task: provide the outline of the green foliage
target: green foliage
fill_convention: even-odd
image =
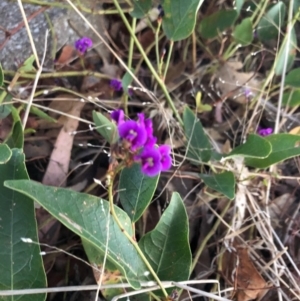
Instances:
[[[211,157],[211,146],[209,141],[205,133],[201,123],[189,107],[185,107],[183,115],[184,130],[187,142],[187,158],[194,164],[198,164],[202,162],[208,162]]]
[[[279,36],[281,27],[282,27],[285,21],[286,11],[286,5],[281,1],[279,1],[279,2],[275,4],[269,9],[265,15],[260,21],[258,24],[257,31],[258,38],[263,42],[266,41],[273,39],[277,39]]]
[[[204,0],[173,0],[171,1],[164,1],[163,4],[164,15],[162,25],[165,34],[170,40],[177,41],[187,38],[191,34],[194,29],[196,21],[196,16],[198,11]]]
[[[291,89],[283,94],[282,103],[284,105],[292,107],[300,105],[300,89]]]
[[[219,35],[223,31],[232,26],[235,22],[238,16],[238,12],[235,10],[220,10],[206,17],[202,20],[200,24],[199,31],[202,37],[208,39],[214,38]]]
[[[109,205],[107,201],[90,195],[75,192],[67,189],[45,186],[36,182],[25,180],[19,181],[6,181],[6,186],[31,198],[42,206],[64,225],[96,247],[99,253],[104,254],[107,252],[107,259],[117,267],[126,278],[133,288],[138,289],[141,281],[147,280],[144,275],[146,268],[136,250],[123,233],[109,212]],[[131,222],[126,213],[117,207],[115,208],[118,218],[126,231],[132,236]],[[122,251],[119,250],[122,245]]]
[[[300,88],[300,68],[296,68],[292,70],[287,74],[287,75],[285,79],[285,85],[287,85],[296,88]]]
[[[152,4],[152,0],[134,0],[132,1],[133,5],[133,9],[130,13],[131,16],[135,18],[140,18],[144,17],[151,8]]]
[[[19,111],[13,106],[9,105],[9,108],[11,111],[13,119],[13,127],[11,131],[5,141],[6,144],[11,148],[18,148],[22,149],[23,148],[24,140],[24,135],[22,125],[19,114]]]
[[[117,130],[116,125],[107,118],[102,114],[98,112],[94,111],[93,112],[93,120],[96,125],[96,130],[104,137],[106,141],[112,144],[118,141],[118,134]]]
[[[272,148],[271,152],[265,159],[248,158],[247,157],[245,161],[246,165],[258,168],[266,168],[274,164],[293,157],[300,155],[300,136],[282,133],[283,134],[277,134],[271,135],[266,137],[265,140],[269,142]]]
[[[253,39],[253,30],[251,18],[246,18],[242,20],[242,22],[238,25],[236,26],[233,32],[233,36],[236,42],[244,46],[250,45]]]
[[[272,149],[270,143],[265,139],[259,136],[254,134],[250,134],[247,138],[246,142],[245,143],[240,145],[235,148],[227,155],[226,154],[226,158],[229,158],[237,156],[241,156],[246,158],[250,157],[251,158],[265,158],[270,154]]]
[[[292,67],[294,63],[297,51],[297,38],[296,33],[294,28],[292,28],[290,35],[290,39],[288,40],[286,34],[281,46],[278,55],[276,59],[275,68],[275,74],[278,75],[282,75],[283,72],[286,59],[286,53],[289,53],[287,54],[287,58],[286,71],[287,71],[292,68]]]
[[[0,164],[8,163],[6,162],[11,158],[12,154],[12,152],[9,147],[5,144],[0,144]]]
[[[201,174],[199,175],[200,177],[207,186],[214,190],[219,192],[229,198],[229,199],[233,199],[235,196],[235,178],[233,173],[229,171],[226,171],[219,174],[210,174],[212,175],[205,174]]]
[[[123,169],[120,176],[119,187],[119,195],[122,206],[127,213],[130,218],[131,218],[132,222],[136,222],[142,215],[149,205],[151,201],[157,185],[159,177],[159,175],[154,177],[149,177],[145,175],[141,172],[140,164],[135,163],[131,167],[127,167]]]
[[[155,229],[143,236],[139,243],[139,245],[148,260],[160,279],[163,280],[183,281],[188,279],[190,274],[191,260],[191,252],[189,246],[189,234],[188,219],[183,201],[182,200],[178,193],[173,193],[169,206],[167,207]]]
[[[29,179],[25,167],[25,159],[24,155],[20,149],[12,149],[10,154],[11,156],[4,164],[0,164],[0,193],[1,197],[0,216],[0,243],[1,247],[0,256],[1,269],[0,278],[0,290],[5,290],[39,288],[44,288],[46,285],[46,279],[40,254],[39,246],[35,244],[24,243],[21,238],[31,238],[34,242],[38,240],[35,216],[34,205],[33,201],[28,197],[20,193],[4,187],[4,181],[8,180]],[[17,297],[0,297],[0,300],[14,300],[29,301],[33,300],[33,295],[22,295]],[[34,301],[41,301],[45,300],[45,294],[34,295]],[[3,150],[3,145],[1,145],[0,154]]]

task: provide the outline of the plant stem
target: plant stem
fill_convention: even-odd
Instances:
[[[112,79],[112,77],[101,73],[86,70],[84,71],[71,71],[57,72],[47,73],[43,73],[38,77],[41,78],[50,78],[60,77],[87,76],[94,76],[98,78],[111,79]],[[20,73],[19,77],[22,78],[35,79],[37,73],[29,72],[27,73]],[[13,76],[18,72],[9,70],[7,71],[3,70],[5,75]]]
[[[156,79],[164,94],[168,103],[172,110],[176,118],[181,125],[183,125],[183,122],[179,114],[177,109],[174,104],[164,83],[152,65],[152,64],[148,58],[142,46],[138,40],[135,34],[132,30],[128,21],[123,11],[118,2],[118,0],[113,0],[114,3],[126,27],[132,36],[137,47],[144,59],[147,65],[154,77]]]
[[[192,271],[194,270],[200,257],[202,253],[204,248],[209,240],[215,232],[219,226],[221,222],[221,218],[225,215],[228,209],[232,203],[229,199],[227,204],[228,205],[226,205],[215,223],[210,231],[203,240],[194,258],[192,263],[191,270]]]
[[[127,65],[129,70],[131,70],[132,66],[132,62],[134,46],[134,41],[132,35],[130,38],[129,48],[128,59],[128,65]],[[128,86],[127,88],[127,93],[123,96],[124,102],[124,107],[125,115],[128,116]],[[132,21],[132,28],[135,33],[136,23],[136,18],[133,18]]]
[[[113,200],[113,180],[111,176],[109,179],[108,177],[108,194],[110,209],[110,211],[114,219],[121,230],[131,243],[134,247],[145,264],[161,289],[163,293],[166,298],[168,297],[168,294],[163,286],[163,285],[157,275],[148,261],[140,248],[137,243],[128,233],[123,227],[118,218],[115,212]]]
[[[174,44],[174,41],[170,40],[170,44],[168,54],[165,68],[163,77],[163,81],[165,81],[166,77],[170,62],[172,52]]]
[[[155,45],[156,57],[158,69],[158,73],[160,77],[162,74],[161,64],[160,62],[159,45],[159,33],[161,26],[161,21],[159,18],[158,23],[158,25],[156,30],[155,33]]]

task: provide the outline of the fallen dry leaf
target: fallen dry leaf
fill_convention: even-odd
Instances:
[[[234,299],[238,301],[247,301],[259,299],[265,295],[267,291],[267,284],[254,265],[250,257],[249,256],[247,248],[239,246],[236,249],[236,253],[231,253],[227,252],[223,259],[223,271],[226,276],[227,280],[236,288],[235,292]]]
[[[72,108],[68,113],[73,117],[65,117],[65,122],[62,128],[59,133],[53,149],[47,169],[42,182],[43,184],[55,186],[66,186],[66,180],[69,168],[70,158],[72,148],[73,144],[74,135],[70,134],[77,129],[79,122],[77,118],[80,117],[80,113],[85,103],[79,101],[75,102],[74,100]]]

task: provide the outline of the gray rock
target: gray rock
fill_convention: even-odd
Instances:
[[[53,66],[53,61],[56,51],[66,44],[72,44],[79,38],[83,36],[87,36],[91,38],[96,46],[95,49],[102,58],[106,61],[109,55],[107,50],[94,33],[76,12],[71,8],[50,7],[37,14],[33,19],[29,17],[46,7],[23,3],[24,10],[29,21],[30,28],[40,61],[44,52],[46,30],[50,30],[47,43],[46,61],[44,67],[51,70]],[[31,47],[25,26],[20,26],[23,20],[19,6],[16,1],[0,0],[0,61],[4,70],[16,70],[32,53]],[[84,15],[100,34],[103,32],[106,25],[106,21],[103,15],[96,15],[85,13]],[[102,1],[81,0],[81,3],[87,8],[94,9],[92,8],[102,9]],[[7,34],[5,30],[14,33],[7,38]],[[48,0],[50,5],[55,0]],[[16,28],[19,28],[15,33]]]

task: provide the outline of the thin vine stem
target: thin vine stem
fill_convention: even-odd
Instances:
[[[129,23],[123,11],[118,2],[118,0],[113,0],[114,4],[119,12],[120,15],[127,29],[133,38],[136,45],[148,67],[151,72],[161,88],[166,98],[166,99],[176,118],[181,125],[183,125],[183,121],[180,116],[177,109],[174,104],[166,87],[163,81],[158,74],[152,65],[152,64],[148,58],[142,46],[138,40]]]
[[[132,66],[133,53],[134,49],[134,41],[132,35],[130,38],[129,47],[128,60],[127,65],[129,70],[131,70]],[[124,97],[123,95],[124,109],[126,116],[128,116],[128,93],[125,93]],[[137,18],[133,18],[132,21],[132,27],[133,31],[135,31]]]
[[[165,297],[168,298],[168,294],[165,289],[162,283],[156,273],[153,269],[135,240],[129,234],[123,227],[116,214],[115,211],[113,200],[113,179],[109,175],[108,180],[108,195],[110,208],[110,212],[112,216],[121,230],[122,232],[128,239],[134,247],[145,264],[161,289]]]

